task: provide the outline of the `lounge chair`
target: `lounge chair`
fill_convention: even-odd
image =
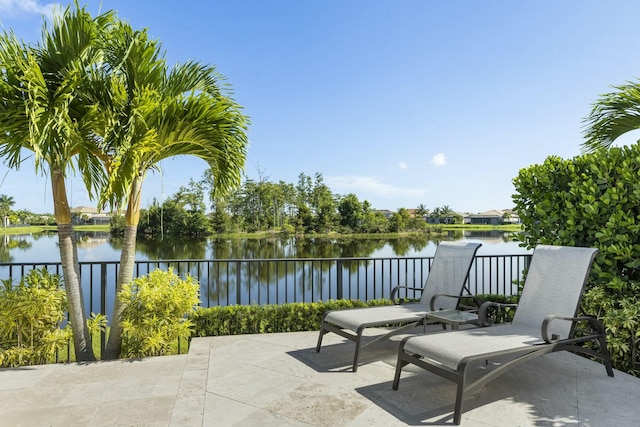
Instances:
[[[392,300],[396,301],[396,296],[400,289],[414,289],[422,292],[419,302],[384,306],[329,311],[324,315],[321,325],[316,351],[320,351],[323,337],[326,333],[333,332],[356,343],[352,369],[355,373],[358,367],[359,355],[365,347],[381,340],[415,327],[426,322],[426,313],[435,309],[453,309],[457,307],[465,283],[474,257],[481,244],[469,242],[443,242],[437,247],[432,264],[423,288],[412,288],[405,286],[396,286],[392,291]],[[387,333],[363,344],[362,335],[366,328],[384,326],[394,324],[405,324],[404,326],[394,329]]]
[[[461,420],[463,400],[468,392],[494,379],[507,370],[518,364],[551,352],[565,350],[598,358],[604,362],[608,376],[614,376],[602,325],[593,316],[576,317],[583,290],[597,249],[538,245],[534,252],[522,292],[512,323],[407,338],[400,344],[393,387],[394,391],[398,389],[402,368],[408,364],[413,364],[456,383],[457,390],[453,421],[458,425]],[[504,363],[499,363],[497,368],[484,370],[470,369],[478,362],[485,363],[494,359],[504,359]],[[481,323],[486,323],[486,311],[489,306],[502,305],[485,301],[478,313]],[[578,322],[588,323],[589,330],[579,332],[575,327]],[[484,371],[484,375],[468,385],[470,370],[475,376]],[[588,341],[596,342],[598,350],[581,346]]]

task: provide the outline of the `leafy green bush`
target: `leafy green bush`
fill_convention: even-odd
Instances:
[[[604,149],[567,160],[552,156],[547,158],[543,164],[522,169],[513,181],[517,192],[513,197],[515,208],[524,224],[525,232],[518,237],[526,247],[533,247],[540,243],[547,244],[594,247],[600,250],[593,267],[583,305],[585,313],[597,315],[606,327],[608,344],[611,351],[615,367],[635,375],[640,374],[640,363],[637,359],[640,317],[640,310],[634,308],[637,303],[640,287],[640,144]]]
[[[391,301],[387,299],[377,299],[365,302],[358,300],[330,300],[325,302],[305,303],[289,303],[277,305],[246,305],[224,306],[197,309],[188,317],[194,322],[194,336],[214,336],[282,332],[313,331],[319,330],[323,314],[330,310],[345,309],[372,306],[391,305]],[[491,310],[490,315],[498,323],[509,322],[512,318],[514,312],[512,308],[502,310]],[[504,302],[508,303],[515,302],[516,298],[499,295],[480,295],[480,299],[487,301]],[[469,306],[473,305],[473,301],[469,298],[466,302]]]
[[[487,312],[488,317],[493,320],[495,324],[512,322],[515,312],[515,308],[509,307],[490,307]],[[488,301],[506,304],[514,304],[518,302],[518,296],[508,296],[496,294],[477,295],[477,297],[480,301]],[[469,298],[462,298],[461,304],[468,307],[477,307],[473,299]]]
[[[356,300],[330,300],[326,302],[304,303],[289,303],[277,305],[241,305],[204,308],[200,308],[189,316],[195,325],[194,336],[213,336],[281,332],[290,332],[319,330],[322,317],[326,311],[331,310],[392,304],[390,300],[380,299],[367,302]]]
[[[192,321],[185,317],[192,313],[199,302],[199,283],[189,275],[183,280],[171,270],[165,271],[157,269],[145,276],[137,278],[130,283],[124,286],[118,296],[124,304],[122,327],[123,331],[122,356],[129,357],[154,356],[167,354],[178,339],[188,339],[192,333]]]
[[[70,327],[60,328],[61,324],[65,319],[67,304],[66,295],[61,285],[61,276],[51,274],[44,268],[34,269],[24,276],[16,287],[10,279],[1,281],[0,294],[0,367],[11,367],[46,363],[52,360],[56,351],[66,347],[68,341],[71,337]]]

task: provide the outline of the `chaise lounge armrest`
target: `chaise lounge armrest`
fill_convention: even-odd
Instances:
[[[454,298],[459,300],[465,298],[472,298],[477,307],[470,307],[466,306],[461,308],[467,308],[470,310],[476,310],[484,303],[481,299],[474,295],[456,295],[442,293],[436,294],[432,297],[430,303],[430,311],[437,311],[435,302],[437,298],[443,297]]]
[[[567,317],[555,315],[547,315],[542,324],[541,331],[542,337],[545,343],[566,342],[566,343],[581,342],[593,339],[604,334],[604,328],[601,322],[594,316]],[[571,339],[568,337],[564,339],[560,338],[557,334],[552,334],[549,337],[549,326],[553,320],[569,321],[575,323],[582,321],[588,322],[592,330],[587,331],[580,331],[588,334],[589,335]]]
[[[483,327],[492,326],[496,321],[488,316],[488,309],[493,307],[502,308],[516,308],[518,304],[510,303],[500,303],[491,301],[487,301],[481,304],[478,313],[478,324]]]
[[[396,297],[400,289],[405,289],[417,291],[421,291],[422,292],[424,288],[420,287],[411,287],[402,285],[398,285],[393,288],[391,293],[391,297],[390,297],[393,303],[393,304],[398,305],[404,303],[405,300],[402,298],[400,298],[396,300]]]

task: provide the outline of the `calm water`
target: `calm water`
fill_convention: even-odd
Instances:
[[[371,238],[361,239],[292,238],[256,238],[189,240],[166,239],[162,241],[137,240],[136,260],[179,259],[255,259],[284,258],[409,257],[432,256],[438,243],[423,237],[404,237],[406,238],[384,239]],[[42,234],[2,236],[0,248],[0,262],[28,263],[33,262],[60,262],[57,233]],[[79,261],[119,261],[121,244],[119,239],[110,237],[108,233],[77,232]],[[452,232],[447,240],[469,240],[483,243],[478,255],[507,255],[529,253],[526,249],[519,247],[517,242],[513,242],[509,233],[494,231],[481,232],[474,231]]]
[[[425,238],[406,237],[393,239],[347,239],[255,238],[190,240],[138,241],[136,257],[137,261],[154,260],[223,260],[227,259],[266,260],[254,263],[194,263],[182,268],[200,281],[200,297],[204,306],[259,303],[310,302],[340,297],[361,299],[389,298],[392,284],[403,283],[416,286],[424,282],[426,271],[419,258],[433,255],[438,243]],[[115,297],[116,268],[121,249],[121,240],[111,237],[106,233],[78,233],[78,255],[81,262],[112,262],[102,279],[102,273],[86,265],[81,276],[87,314],[100,311],[109,315]],[[0,238],[0,261],[25,264],[58,263],[60,259],[56,233],[7,236]],[[470,278],[473,293],[510,293],[513,282],[524,265],[520,258],[514,259],[484,259],[482,267],[474,269]],[[470,240],[483,243],[477,255],[519,255],[529,253],[510,238],[510,234],[499,232],[457,232],[446,240]],[[273,258],[371,258],[380,261],[359,260],[339,266],[331,262],[300,266],[297,262],[276,267],[267,260]],[[390,258],[410,258],[393,264],[380,260]],[[7,276],[7,267],[1,267],[0,278]]]

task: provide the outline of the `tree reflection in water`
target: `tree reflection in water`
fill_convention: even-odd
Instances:
[[[432,255],[438,240],[434,240],[425,235],[412,235],[394,238],[364,237],[327,238],[323,237],[287,237],[233,238],[138,240],[136,257],[137,261],[154,260],[193,260],[180,262],[178,266],[181,272],[188,272],[200,281],[203,305],[223,305],[256,301],[278,303],[286,301],[313,300],[336,298],[341,289],[352,291],[352,283],[362,287],[354,291],[359,295],[379,294],[381,289],[401,282],[411,285],[420,285],[426,272],[424,264],[412,264],[410,258],[424,258]],[[0,262],[60,262],[52,258],[58,235],[54,233],[22,236],[4,236],[0,251]],[[77,232],[81,261],[118,261],[123,241],[106,233],[87,233]],[[441,240],[479,239],[486,243],[483,248],[495,247],[500,254],[512,254],[509,233],[497,232],[481,233],[465,231],[452,231]],[[394,266],[392,273],[390,258],[407,258]],[[384,258],[386,262],[373,264],[371,257]],[[272,259],[287,259],[289,262],[277,262]],[[22,249],[26,254],[14,257]],[[37,246],[29,253],[32,243]],[[241,260],[254,260],[249,263]]]
[[[0,246],[0,262],[9,263],[13,261],[13,256],[11,255],[11,251],[16,249],[26,251],[33,245],[25,237],[21,236],[2,235],[2,243]]]

